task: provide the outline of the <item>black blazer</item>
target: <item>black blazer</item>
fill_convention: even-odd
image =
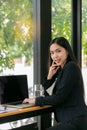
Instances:
[[[55,81],[54,89],[53,90],[53,94],[45,97],[37,97],[36,100],[35,104],[38,105],[42,106],[45,105],[51,105],[55,106],[55,112],[54,110],[56,120],[59,121],[65,122],[71,120],[76,117],[78,116],[85,115],[86,113],[86,107],[84,99],[84,95],[83,82],[82,75],[80,69],[77,64],[74,64],[76,63],[69,61],[71,62],[66,63],[62,70],[60,67],[56,75],[55,74],[51,80],[48,80],[46,79],[43,85],[45,89],[45,90],[50,87],[53,83]]]

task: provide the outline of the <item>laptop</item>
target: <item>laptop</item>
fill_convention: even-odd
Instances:
[[[31,106],[35,105],[33,104],[28,104],[30,103],[24,104],[22,103],[25,98],[29,98],[28,87],[27,75],[8,75],[4,76],[0,76],[0,101],[3,106],[8,107],[12,107],[23,108]]]

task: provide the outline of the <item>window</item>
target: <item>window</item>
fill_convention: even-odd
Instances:
[[[6,75],[23,74],[27,74],[28,78],[29,85],[30,91],[33,84],[33,33],[33,5],[31,0],[8,0],[1,0],[0,3],[0,69],[1,75]]]
[[[71,43],[71,0],[52,0],[52,37],[54,38],[59,36],[63,36],[66,37]]]
[[[87,104],[87,79],[86,81],[87,73],[87,1],[85,0],[83,0],[82,3],[82,69],[84,81],[85,93],[85,98]]]

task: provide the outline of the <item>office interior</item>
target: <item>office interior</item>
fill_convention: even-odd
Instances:
[[[33,87],[29,89],[29,93],[32,96],[31,92],[33,92],[35,84],[42,84],[43,80],[47,73],[47,68],[48,54],[48,50],[49,44],[52,38],[58,36],[59,33],[58,32],[55,36],[53,33],[52,26],[53,28],[53,13],[52,9],[53,5],[53,1],[58,4],[58,0],[31,0],[32,1],[33,17],[33,37],[32,41],[33,45],[33,51],[32,49],[33,54],[32,67],[32,82],[30,86],[30,87],[32,86]],[[85,21],[85,26],[87,23],[87,16],[84,16],[83,11],[84,9],[86,12],[87,8],[87,4],[85,4],[85,10],[83,6],[86,1],[84,3],[84,0],[69,0],[70,4],[70,11],[71,9],[70,17],[69,22],[70,20],[70,29],[69,33],[71,45],[72,47],[77,60],[82,69],[85,85],[85,100],[87,104],[87,91],[86,87],[87,83],[86,79],[87,73],[87,53],[83,54],[83,46],[82,42],[84,42],[85,41],[87,45],[86,39],[87,41],[87,33],[83,32],[83,21]],[[8,71],[1,72],[0,76],[1,75],[9,75],[13,74],[12,70],[8,72]],[[13,127],[18,126],[20,121],[14,121],[16,122],[12,122],[10,126]],[[19,74],[24,74],[25,72],[25,70],[21,73],[22,69],[20,66],[18,69],[20,68]],[[55,122],[52,114],[52,120],[51,122],[53,126]],[[40,126],[39,117],[34,119],[37,120],[39,126]],[[62,5],[64,1],[67,5],[67,0],[60,0],[61,1]],[[26,119],[26,123],[27,122],[31,120],[32,123],[33,119],[32,118],[30,119]],[[37,128],[33,127],[35,128],[34,129],[42,130],[44,129],[39,127]],[[62,31],[61,35],[66,36],[69,34],[65,31],[68,34],[64,35],[63,30]],[[20,62],[18,58],[14,61]],[[30,73],[28,77],[30,78],[31,74]],[[1,0],[5,2],[7,1],[5,0]],[[33,128],[30,128],[30,130],[33,130]],[[85,33],[85,36],[82,35]],[[3,125],[7,127],[7,126],[3,124]],[[65,7],[67,6],[65,5],[64,5]],[[56,13],[55,10],[54,13]],[[85,39],[85,40],[82,39],[86,38]],[[16,73],[17,72],[13,73],[16,74]],[[45,119],[44,117],[43,121]],[[22,121],[21,126],[23,122]],[[26,128],[27,129],[30,127]],[[64,14],[63,15],[64,17]],[[58,18],[58,15],[57,16]],[[56,22],[57,24],[57,21]],[[34,125],[35,127],[35,124]]]

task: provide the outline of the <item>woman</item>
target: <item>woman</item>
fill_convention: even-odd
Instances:
[[[47,77],[43,85],[45,89],[45,90],[52,86],[53,82],[54,84],[54,86],[52,95],[50,95],[43,97],[39,97],[31,99],[24,99],[23,103],[30,102],[30,103],[34,103],[37,105],[43,106],[44,105],[50,105],[55,106],[55,110],[54,112],[56,121],[58,122],[58,125],[51,127],[53,128],[48,128],[48,130],[87,130],[87,126],[86,109],[87,109],[85,104],[84,97],[84,89],[82,76],[80,68],[77,63],[69,43],[64,37],[60,37],[53,39],[50,44],[50,65]]]

